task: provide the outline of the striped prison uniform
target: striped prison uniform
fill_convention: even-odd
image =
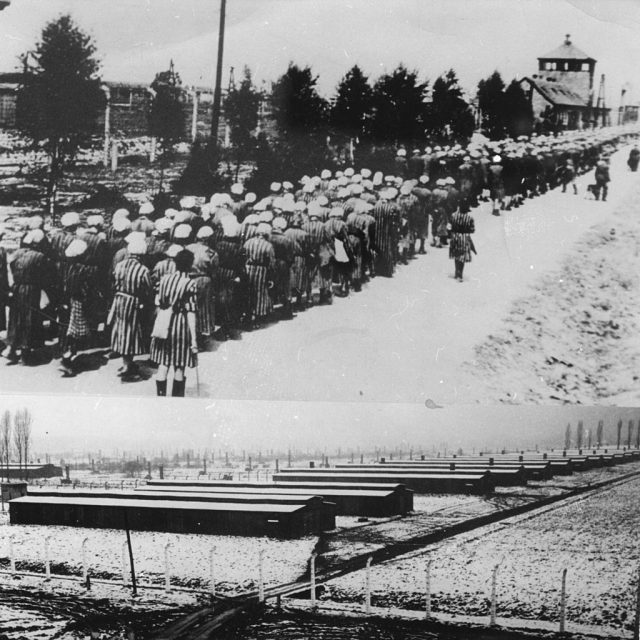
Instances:
[[[133,256],[128,256],[115,266],[114,277],[114,297],[109,315],[108,322],[111,328],[111,350],[123,356],[132,356],[148,352],[149,338],[150,310],[152,295],[152,288],[149,269]]]
[[[226,330],[238,324],[242,314],[242,303],[245,298],[246,280],[244,266],[244,256],[241,242],[239,238],[231,238],[225,237],[216,244],[219,262],[216,288],[217,292],[216,303],[216,311],[218,318],[218,322],[222,328]]]
[[[371,212],[376,224],[376,242],[378,250],[378,260],[379,268],[375,270],[382,275],[388,276],[392,276],[394,271],[394,265],[397,247],[397,241],[400,218],[398,207],[394,203],[384,200],[380,200],[374,207]]]
[[[197,313],[197,285],[188,275],[180,272],[164,275],[160,282],[158,296],[158,307],[163,308],[172,308],[172,313],[166,339],[152,338],[150,356],[151,360],[157,364],[182,369],[196,366],[196,357],[191,348],[193,344],[188,323],[188,313]]]
[[[42,290],[49,294],[55,285],[55,272],[53,263],[42,252],[25,247],[16,250],[10,265],[13,283],[7,334],[7,343],[15,349],[40,347],[44,344],[43,323],[45,316],[41,307],[41,300]]]
[[[451,236],[449,252],[449,257],[459,262],[471,262],[472,244],[470,234],[475,233],[475,226],[474,219],[467,213],[457,212],[453,214],[451,222]]]
[[[273,302],[286,304],[291,298],[291,267],[294,260],[294,241],[279,230],[274,229],[271,236],[271,243],[273,247],[275,258],[274,271],[273,278],[274,286],[271,293]]]
[[[218,255],[214,250],[199,242],[188,246],[187,249],[193,253],[194,261],[191,273],[191,277],[195,284],[197,295],[197,305],[196,328],[198,336],[211,335],[215,332],[215,301],[213,284],[218,266]]]
[[[314,257],[309,260],[309,277],[307,288],[308,294],[313,288],[317,288],[322,292],[331,289],[332,279],[331,257],[333,256],[333,250],[331,246],[331,241],[324,223],[318,220],[311,220],[303,224],[302,228],[309,236],[310,251]]]
[[[291,266],[291,287],[294,295],[298,297],[302,296],[308,289],[309,275],[309,267],[307,262],[310,251],[310,240],[308,234],[304,230],[299,227],[290,227],[285,230],[284,236],[291,240],[293,247],[293,262]]]
[[[260,236],[252,238],[245,242],[244,249],[246,260],[245,266],[248,282],[248,293],[249,309],[255,319],[267,316],[272,311],[272,303],[268,289],[268,282],[272,275],[272,270],[275,265],[275,254],[272,244]]]

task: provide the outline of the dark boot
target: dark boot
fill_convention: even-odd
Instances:
[[[186,378],[180,381],[176,380],[173,381],[172,397],[184,397],[185,393]]]
[[[464,267],[465,263],[463,262],[459,262],[459,282],[463,282],[463,275]]]
[[[166,396],[167,386],[167,381],[166,379],[164,380],[156,380],[156,384],[157,396]]]

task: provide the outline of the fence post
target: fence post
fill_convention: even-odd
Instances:
[[[51,578],[50,555],[50,546],[51,536],[47,536],[45,539],[45,581],[49,582]]]
[[[86,549],[89,539],[85,537],[82,542],[81,548],[82,556],[82,576],[84,584],[88,583],[87,582],[88,571],[87,558],[87,549]]]
[[[15,557],[14,552],[14,536],[10,534],[9,539],[9,545],[10,567],[10,571],[13,576],[16,571]]]
[[[260,549],[259,553],[258,564],[259,573],[258,586],[258,599],[260,603],[263,603],[265,599],[264,586],[264,575],[263,571],[264,557],[264,550]]]
[[[214,569],[215,571],[214,563],[215,551],[215,547],[211,547],[209,556],[210,564],[210,585],[211,597],[215,597],[216,593],[215,584],[215,574]]]
[[[640,640],[640,569],[639,567],[638,576],[638,581],[636,602],[636,606],[633,636],[633,640]],[[640,432],[640,423],[638,428]]]
[[[565,633],[566,623],[566,583],[567,569],[565,568],[562,572],[561,594],[560,607],[560,618],[559,633]]]
[[[425,619],[428,620],[431,618],[431,560],[429,559],[426,564],[425,573]]]
[[[122,546],[122,576],[123,584],[126,588],[128,576],[128,543],[126,539]]]
[[[367,559],[366,568],[365,596],[365,611],[366,615],[371,615],[371,564],[373,559],[371,556]]]
[[[315,610],[317,606],[316,601],[316,576],[315,567],[316,553],[312,553],[310,561],[310,576],[311,588],[310,592],[311,604],[312,610]]]
[[[165,591],[169,593],[171,589],[170,580],[170,566],[169,551],[171,546],[171,542],[167,542],[165,545],[164,550],[165,577]]]
[[[490,617],[490,625],[495,627],[496,621],[496,591],[497,573],[499,568],[499,564],[496,564],[493,569],[492,573],[491,592]]]

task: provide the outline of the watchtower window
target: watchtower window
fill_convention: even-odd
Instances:
[[[585,62],[586,63],[582,63],[581,71],[588,71],[590,70],[589,65],[589,63]]]

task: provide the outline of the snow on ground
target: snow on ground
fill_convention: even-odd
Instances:
[[[559,269],[545,275],[536,291],[514,303],[502,327],[476,347],[473,361],[466,367],[470,399],[482,402],[555,402],[586,403],[601,402],[614,405],[634,405],[640,398],[640,343],[637,338],[640,328],[637,311],[640,306],[640,281],[637,275],[640,271],[640,228],[637,217],[640,191],[636,188],[615,210],[581,239]]]
[[[141,582],[164,583],[164,548],[170,542],[170,572],[176,585],[208,589],[210,577],[210,550],[215,548],[214,565],[216,588],[222,592],[240,592],[257,588],[259,551],[264,550],[264,581],[267,586],[295,580],[304,573],[317,540],[313,537],[291,540],[229,536],[216,536],[135,531],[131,533],[136,572]],[[0,563],[3,569],[8,569],[9,539],[13,535],[15,556],[18,570],[44,571],[45,537],[51,536],[50,549],[53,573],[69,573],[82,575],[82,541],[88,537],[87,558],[91,575],[117,580],[122,578],[124,532],[119,530],[27,525],[0,526]]]
[[[431,580],[434,610],[449,614],[488,615],[492,568],[500,562],[497,581],[498,616],[558,621],[561,572],[567,567],[567,619],[577,623],[626,629],[631,629],[636,596],[639,552],[637,545],[637,532],[640,525],[640,507],[637,500],[640,480],[635,479],[558,506],[547,508],[541,513],[517,517],[455,538],[411,557],[372,567],[372,587],[375,605],[419,609],[424,607],[425,566],[428,557],[431,561]],[[359,571],[327,584],[323,598],[336,601],[363,601],[364,571]]]

